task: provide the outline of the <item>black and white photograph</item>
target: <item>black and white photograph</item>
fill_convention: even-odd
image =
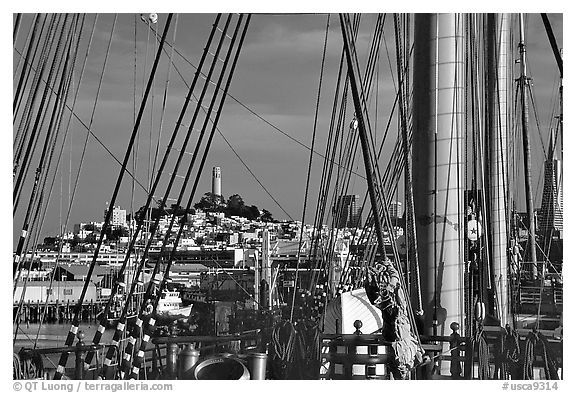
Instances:
[[[432,5],[392,14],[401,4],[373,4],[366,13],[353,5],[271,11],[239,3],[204,12],[159,4],[157,14],[145,4],[82,14],[82,4],[47,12],[46,6],[11,6],[12,52],[12,261],[12,329],[3,336],[13,344],[11,391],[106,391],[213,389],[194,380],[324,380],[313,388],[333,389],[333,380],[388,380],[396,387],[434,380],[426,389],[490,386],[486,390],[565,390],[564,359],[564,175],[563,91],[564,14],[542,3],[536,11],[520,6],[471,12]],[[354,386],[340,382],[339,389],[386,389],[386,383]]]

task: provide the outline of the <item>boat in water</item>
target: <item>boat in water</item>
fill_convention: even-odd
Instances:
[[[187,306],[183,306],[183,302],[179,291],[169,291],[167,290],[162,293],[156,310],[156,314],[159,318],[164,317],[168,317],[187,318],[190,314],[192,307],[191,305]],[[151,304],[149,304],[147,309],[151,310]]]

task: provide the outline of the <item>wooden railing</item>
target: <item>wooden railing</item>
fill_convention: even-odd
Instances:
[[[182,373],[190,369],[199,359],[225,352],[234,354],[238,358],[248,361],[253,354],[265,352],[265,331],[258,329],[244,333],[225,336],[179,336],[157,337],[152,340],[153,345],[145,351],[145,362],[142,368],[141,379],[173,379],[186,377]],[[76,345],[68,347],[41,348],[33,349],[23,348],[14,358],[14,379],[49,378],[51,373],[42,366],[42,357],[66,352],[75,354],[74,368],[67,368],[65,375],[69,378],[80,379],[95,379],[99,376],[104,360],[104,353],[111,345],[85,345],[81,338]],[[433,367],[443,361],[458,363],[462,371],[461,378],[453,374],[453,378],[473,379],[477,377],[474,373],[474,366],[479,360],[471,338],[458,336],[455,331],[451,336],[420,336],[422,346],[430,360],[416,366],[413,376],[419,379],[430,378]],[[384,345],[381,334],[323,334],[320,340],[320,380],[329,378],[325,360],[330,359],[330,345],[337,341],[353,341],[359,345],[373,346]],[[484,331],[490,354],[489,360],[491,377],[495,374],[496,354],[504,330],[499,327],[485,326]],[[562,340],[553,336],[553,332],[540,331],[547,339],[557,365],[561,368],[563,364],[562,353]],[[520,344],[520,360],[524,359],[524,354],[526,338],[530,330],[526,329],[518,329]],[[84,360],[87,352],[97,352],[96,360],[90,368],[85,369]],[[544,367],[544,360],[541,356],[536,356],[534,363],[535,368]]]
[[[229,352],[236,353],[241,357],[250,351],[255,352],[262,350],[262,331],[258,329],[239,334],[224,336],[177,336],[159,337],[152,340],[154,345],[149,347],[145,352],[145,362],[141,372],[141,378],[148,379],[156,379],[160,378],[169,379],[177,377],[178,363],[178,356],[185,347],[197,349],[202,357],[223,352]],[[105,352],[112,344],[87,345],[83,342],[84,335],[79,333],[80,337],[76,345],[70,346],[42,348],[22,348],[18,354],[14,354],[13,375],[14,379],[49,379],[55,368],[45,367],[44,364],[46,359],[52,362],[49,356],[65,353],[73,353],[75,360],[74,366],[66,368],[65,377],[76,379],[97,379],[104,364]],[[96,352],[94,364],[85,370],[85,360],[87,352]],[[107,377],[112,379],[116,364],[112,363],[110,373]]]
[[[456,328],[450,336],[433,336],[419,335],[427,360],[417,365],[412,373],[412,377],[418,379],[452,378],[457,379],[475,379],[479,377],[476,365],[481,364],[478,355],[478,351],[473,340],[459,335]],[[320,350],[321,355],[320,370],[320,379],[332,379],[334,370],[329,363],[330,357],[330,346],[336,340],[353,342],[360,346],[375,344],[384,344],[381,334],[361,334],[358,328],[356,334],[323,334]],[[501,361],[499,349],[505,330],[498,326],[484,326],[483,330],[489,353],[488,362],[490,370],[490,378],[494,378],[497,374],[496,368]],[[541,330],[540,332],[548,341],[550,353],[559,369],[563,367],[562,351],[562,340],[555,337],[552,331]],[[524,362],[527,336],[532,331],[528,329],[517,329],[516,331],[519,335],[520,352],[519,356],[520,362]],[[545,365],[545,360],[537,353],[532,366],[536,369],[542,369]],[[439,375],[443,362],[449,362],[451,375]],[[354,351],[353,356],[358,352]]]

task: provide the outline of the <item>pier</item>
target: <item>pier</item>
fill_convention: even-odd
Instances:
[[[29,301],[24,303],[20,306],[16,301],[13,305],[13,320],[19,319],[19,323],[54,323],[71,322],[73,318],[75,303],[70,301],[62,302],[54,302],[46,304],[38,300],[37,302]],[[96,301],[92,301],[87,304],[82,304],[80,316],[82,322],[91,322],[95,321],[99,314],[104,308],[107,300]],[[44,315],[43,321],[41,316]]]

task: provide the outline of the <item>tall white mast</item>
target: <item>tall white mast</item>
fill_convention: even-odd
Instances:
[[[489,107],[491,121],[489,142],[490,154],[489,158],[490,172],[490,218],[491,256],[496,294],[498,316],[503,327],[510,322],[508,287],[507,248],[508,243],[505,199],[508,182],[507,170],[508,164],[507,150],[508,143],[509,123],[508,109],[511,84],[509,69],[510,28],[509,24],[510,16],[506,14],[488,14],[488,56],[494,56],[495,68],[487,70],[489,81],[494,83],[489,83],[488,94],[494,94],[496,98]]]
[[[464,288],[463,221],[463,179],[464,168],[462,159],[464,119],[464,59],[463,16],[459,14],[415,14],[414,70],[413,141],[414,199],[422,291],[425,325],[425,333],[450,334],[449,325],[454,321],[464,327]]]

